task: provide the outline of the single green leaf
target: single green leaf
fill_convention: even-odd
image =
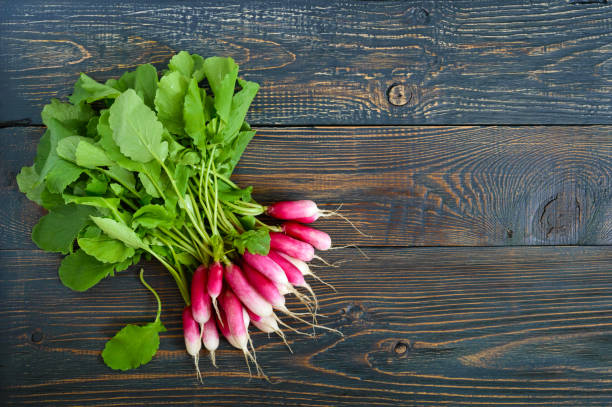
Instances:
[[[240,222],[245,229],[247,230],[251,230],[255,228],[256,220],[257,219],[253,216],[249,215],[246,215],[239,218]]]
[[[150,229],[158,227],[158,226],[171,227],[176,217],[176,215],[170,212],[164,207],[160,205],[151,204],[143,206],[136,211],[133,216],[132,225],[133,227],[142,226]]]
[[[40,182],[40,177],[36,170],[34,165],[29,167],[23,167],[16,177],[17,183],[20,191],[25,194],[28,199],[42,206],[43,204],[41,195],[43,190],[45,190],[45,184]]]
[[[135,248],[147,249],[148,247],[132,229],[126,225],[109,218],[104,218],[92,216],[90,217],[94,222],[104,233],[110,237],[121,241],[130,247]]]
[[[86,142],[89,140],[87,138],[80,136],[70,136],[60,140],[57,144],[56,151],[59,156],[64,159],[73,163],[76,163],[76,151],[78,144],[82,141]]]
[[[241,234],[234,239],[234,245],[240,254],[244,254],[245,250],[247,250],[251,253],[256,254],[266,255],[269,253],[270,245],[270,238],[268,230],[263,228],[261,229],[250,230]]]
[[[48,125],[50,119],[54,119],[58,121],[67,128],[78,133],[82,132],[86,127],[88,122],[94,115],[93,109],[85,103],[73,104],[61,102],[56,99],[52,99],[50,103],[44,106],[41,115],[44,124]]]
[[[76,147],[75,153],[75,157],[77,165],[87,168],[93,169],[94,168],[104,166],[110,166],[115,163],[108,157],[103,149],[87,141],[80,141]]]
[[[124,187],[120,184],[116,183],[111,183],[110,182],[109,187],[113,193],[117,196],[122,196],[125,192],[126,191]]]
[[[202,81],[205,76],[204,64],[204,60],[200,55],[196,54],[192,54],[191,56],[194,62],[192,77],[193,78],[198,82]]]
[[[49,119],[47,124],[49,131],[49,141],[44,141],[45,145],[44,150],[41,152],[47,154],[46,159],[41,157],[39,162],[34,161],[36,168],[40,175],[40,181],[44,180],[48,174],[55,165],[61,159],[57,153],[57,147],[59,142],[64,138],[75,136],[76,134],[54,118]]]
[[[232,139],[240,129],[244,121],[247,112],[259,88],[258,83],[245,81],[238,79],[242,89],[232,97],[231,109],[228,122],[223,128],[220,133],[220,141],[226,142]]]
[[[107,173],[108,175],[130,189],[135,190],[135,178],[133,173],[117,165],[110,165]]]
[[[32,240],[36,243],[38,247],[44,250],[54,252],[59,252],[65,254],[71,252],[73,243],[79,232],[89,221],[89,216],[96,212],[95,208],[78,205],[70,204],[57,207],[53,209],[46,215],[42,217],[32,231]]]
[[[181,252],[176,254],[176,258],[179,263],[188,266],[195,266],[198,264],[198,260],[191,255],[191,254],[185,252]]]
[[[158,321],[141,326],[129,324],[123,328],[111,339],[106,344],[102,354],[103,359],[107,366],[116,370],[124,370],[133,369],[149,362],[156,353],[159,346],[159,332],[163,332],[167,329]]]
[[[241,189],[235,188],[229,185],[224,182],[219,180],[218,183],[218,195],[219,199],[223,201],[234,202],[241,200],[248,202],[251,198],[252,188],[251,186]]]
[[[60,206],[66,205],[65,204],[64,200],[61,194],[52,193],[45,187],[41,192],[40,196],[41,200],[41,205],[46,209],[50,210]]]
[[[93,195],[104,195],[108,188],[109,183],[107,178],[106,180],[103,176],[94,176],[89,179],[86,186],[85,190],[89,193]]]
[[[151,108],[154,108],[154,100],[158,85],[157,69],[152,64],[142,64],[135,71],[134,88],[136,92],[143,100],[145,104]]]
[[[120,241],[109,237],[105,234],[101,233],[100,229],[96,228],[89,228],[98,231],[97,236],[90,235],[86,237],[78,237],[77,242],[82,250],[89,255],[104,263],[120,263],[133,256],[134,256],[135,252],[134,248],[128,247]]]
[[[228,123],[232,104],[232,95],[233,97],[238,71],[238,67],[232,58],[213,57],[205,58],[204,65],[204,71],[209,83],[210,87],[214,94],[214,106],[218,115],[223,122]]]
[[[115,211],[118,209],[120,202],[120,198],[113,198],[93,196],[78,196],[67,194],[63,194],[64,199],[66,203],[75,203],[81,205],[103,208],[109,209]]]
[[[187,78],[191,78],[193,72],[194,66],[194,61],[190,54],[186,51],[181,51],[174,55],[169,62],[168,67],[171,72],[177,71]]]
[[[83,169],[72,163],[60,158],[49,172],[46,178],[46,185],[50,192],[57,193],[62,193],[68,185],[77,180],[83,172]]]
[[[40,139],[37,148],[37,153],[34,162],[34,168],[39,175],[42,171],[50,153],[51,149],[51,132],[48,128]]]
[[[161,167],[159,163],[153,161],[144,165],[139,169],[142,170],[138,173],[138,177],[144,187],[146,192],[153,197],[157,198],[161,197],[158,189],[163,190],[164,188],[161,184]]]
[[[162,140],[163,127],[154,113],[133,90],[129,89],[117,98],[110,109],[109,124],[113,132],[113,139],[119,148],[122,154],[136,161],[145,163],[154,159],[161,162],[165,160],[168,150],[168,144]]]
[[[184,99],[188,84],[188,79],[177,71],[173,71],[164,75],[159,82],[157,92],[155,98],[155,104],[158,118],[169,131],[174,134],[180,135],[184,135],[183,109],[184,105]]]
[[[69,99],[72,104],[77,104],[83,101],[89,103],[106,98],[116,98],[122,93],[110,86],[100,83],[83,73],[81,73],[79,78],[75,84],[73,93]]]
[[[75,252],[65,257],[62,261],[59,268],[59,275],[60,279],[65,286],[75,291],[83,292],[95,285],[113,270],[113,264],[103,263],[79,249]]]
[[[193,172],[191,167],[181,164],[177,164],[175,168],[174,174],[174,178],[176,187],[181,195],[185,195],[186,190],[188,181]]]
[[[183,118],[185,126],[185,133],[192,138],[195,145],[201,149],[205,149],[205,143],[206,139],[205,130],[205,124],[204,109],[198,84],[195,78],[192,78],[189,84],[184,100]]]

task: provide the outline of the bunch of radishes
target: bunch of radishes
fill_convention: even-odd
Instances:
[[[191,283],[191,304],[185,307],[183,314],[183,326],[186,349],[193,356],[199,376],[198,357],[203,343],[216,367],[215,352],[219,345],[219,330],[231,345],[243,352],[248,365],[249,359],[255,364],[258,373],[262,373],[258,365],[248,331],[250,322],[263,332],[278,334],[286,343],[284,335],[279,327],[279,323],[293,330],[278,318],[275,311],[291,316],[302,322],[316,327],[317,302],[314,292],[303,276],[310,275],[318,279],[306,263],[316,258],[315,250],[328,250],[331,246],[331,238],[327,233],[302,224],[311,222],[331,212],[321,211],[312,200],[278,202],[266,208],[266,212],[269,216],[286,221],[280,227],[281,232],[270,232],[270,250],[268,255],[253,254],[246,250],[242,256],[226,260],[224,265],[217,261],[209,265],[200,265],[194,273]],[[305,304],[313,317],[312,323],[306,321],[298,314],[289,311],[285,305],[285,296],[292,293]],[[306,289],[307,293],[298,292],[298,288]]]

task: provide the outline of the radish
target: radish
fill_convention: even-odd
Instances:
[[[243,257],[246,263],[274,282],[276,283],[288,285],[289,282],[282,268],[266,255],[252,254],[247,249],[244,253]]]
[[[215,357],[215,352],[219,345],[219,335],[215,321],[215,319],[211,317],[203,326],[202,333],[202,341],[205,347],[209,352],[213,365],[217,368]]]
[[[303,276],[311,276],[320,282],[326,285],[335,291],[338,291],[332,285],[328,283],[323,280],[310,270],[309,266],[305,262],[298,259],[292,257],[286,254],[281,252],[276,252],[281,256],[292,264],[301,272]]]
[[[200,331],[197,323],[193,318],[191,306],[186,306],[183,311],[183,327],[185,344],[187,352],[194,358],[194,362],[198,378],[202,381],[201,372],[200,372],[198,363],[199,357],[199,352],[201,349]]]
[[[293,219],[298,222],[307,224],[315,222],[320,216],[320,214],[318,213],[314,215],[309,217],[299,218]]]
[[[285,201],[277,202],[267,207],[266,212],[268,215],[278,219],[289,220],[304,218],[310,218],[319,214],[320,212],[315,202],[308,200],[300,200],[296,201]]]
[[[285,309],[285,300],[284,296],[280,294],[274,283],[257,271],[246,264],[244,268],[246,277],[253,287],[256,287],[257,292],[270,304],[275,308],[280,309]],[[264,317],[268,316],[272,314],[272,309],[268,314],[263,314],[251,309],[254,313]]]
[[[291,284],[298,287],[304,287],[306,283],[303,275],[300,269],[290,261],[285,258],[283,254],[274,250],[270,250],[268,256],[282,268]]]
[[[282,227],[284,232],[288,235],[304,242],[308,243],[318,250],[328,250],[331,246],[331,238],[327,233],[301,224],[296,222],[291,221],[283,223]]]
[[[249,281],[239,266],[234,264],[228,264],[225,269],[225,280],[231,288],[233,292],[248,309],[254,313],[261,316],[272,315],[272,307],[268,301],[268,299],[261,295],[261,291],[255,289],[256,285]]]
[[[219,312],[217,304],[217,298],[221,292],[223,280],[223,268],[221,264],[217,261],[210,266],[207,284],[207,290],[210,297],[212,301],[212,304],[218,316],[219,316]]]
[[[206,288],[207,284],[207,270],[204,265],[200,265],[195,271],[192,278],[191,287],[191,309],[194,320],[199,323],[201,331],[204,324],[209,320],[211,315],[211,300]]]
[[[227,289],[219,297],[220,304],[224,311],[227,327],[229,331],[229,335],[233,340],[232,345],[242,350],[250,372],[250,366],[248,362],[249,358],[255,365],[258,373],[260,372],[263,374],[258,364],[254,355],[248,350],[249,338],[247,329],[245,325],[244,314],[244,310],[241,303],[231,290]]]
[[[222,335],[226,338],[231,345],[239,349],[240,349],[238,343],[231,333],[228,325],[226,316],[224,311],[220,306],[218,317],[217,326]]]
[[[246,311],[249,316],[250,320],[253,322],[260,321],[263,317],[260,316],[252,312],[247,308]]]
[[[311,261],[315,256],[313,246],[308,243],[298,240],[279,232],[270,232],[270,248],[287,254],[303,261]]]

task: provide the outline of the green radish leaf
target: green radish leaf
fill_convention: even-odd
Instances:
[[[109,275],[113,269],[113,264],[102,263],[95,258],[87,254],[82,250],[77,250],[76,252],[65,257],[62,261],[59,268],[59,275],[60,279],[65,286],[75,291],[83,292],[95,285],[101,280]]]
[[[104,218],[92,216],[90,217],[94,222],[105,234],[114,239],[120,240],[128,246],[133,248],[148,249],[148,247],[132,229],[124,224],[109,218]]]
[[[85,190],[90,194],[95,195],[101,195],[105,194],[108,188],[108,180],[101,177],[96,176],[89,179],[86,186]]]
[[[41,195],[46,188],[45,184],[40,182],[40,177],[36,170],[34,165],[29,167],[22,167],[21,171],[16,177],[17,183],[20,191],[25,194],[28,199],[40,205],[44,207]]]
[[[231,202],[235,202],[239,200],[242,200],[247,202],[251,200],[251,193],[253,188],[250,186],[244,189],[240,189],[234,188],[230,186],[226,183],[219,180],[218,183],[218,195],[220,200]]]
[[[246,215],[239,218],[240,222],[245,229],[247,230],[251,230],[255,228],[256,220],[257,219],[253,216],[249,215]]]
[[[173,56],[168,63],[168,67],[171,72],[177,71],[181,73],[184,77],[190,78],[193,72],[194,66],[194,61],[190,54],[186,51],[181,51]]]
[[[116,89],[107,85],[100,83],[83,73],[81,73],[79,78],[75,84],[73,93],[69,99],[71,103],[76,104],[85,101],[89,103],[106,98],[117,98],[121,93]]]
[[[106,166],[110,166],[115,163],[111,160],[110,160],[102,148],[90,143],[89,141],[80,141],[76,147],[75,154],[75,159],[78,166],[92,169],[97,167]]]
[[[176,185],[178,190],[181,195],[185,195],[189,178],[192,174],[192,170],[189,166],[178,164],[175,169],[174,173],[174,177]]]
[[[205,126],[204,107],[202,102],[200,89],[195,78],[190,81],[184,100],[183,118],[187,135],[192,138],[195,145],[202,150],[206,148],[205,143],[206,141]]]
[[[65,202],[61,194],[52,193],[45,187],[41,192],[40,196],[43,208],[50,210],[55,208],[61,206],[65,205]]]
[[[171,133],[179,135],[184,135],[184,130],[183,113],[184,99],[188,84],[188,79],[177,71],[173,71],[164,75],[159,82],[157,92],[154,100],[158,118]]]
[[[154,100],[158,85],[157,69],[151,64],[142,64],[135,71],[134,84],[134,88],[136,92],[143,100],[146,105],[153,109],[154,107]]]
[[[103,359],[107,366],[116,370],[127,370],[136,368],[149,362],[156,353],[159,346],[159,333],[167,330],[159,320],[158,321],[141,326],[129,324],[123,328],[111,339],[106,344],[102,354]]]
[[[120,263],[133,256],[134,256],[135,252],[134,248],[128,247],[119,240],[113,239],[104,234],[102,234],[100,229],[91,227],[91,230],[97,231],[97,235],[91,235],[80,237],[77,240],[80,248],[87,254],[94,257],[98,260],[104,263]]]
[[[41,249],[52,252],[59,252],[65,254],[71,252],[74,240],[77,238],[79,232],[89,221],[89,216],[96,212],[95,208],[78,205],[70,204],[57,207],[53,209],[46,215],[42,217],[32,230],[32,239],[37,245]]]
[[[110,165],[108,171],[108,175],[112,178],[116,180],[127,187],[133,190],[135,189],[135,178],[132,172],[125,169],[117,165]]]
[[[56,151],[59,156],[64,159],[71,162],[76,163],[76,151],[78,144],[82,141],[88,141],[87,137],[77,136],[69,136],[59,141],[56,148]]]
[[[243,233],[234,239],[234,245],[240,254],[244,254],[245,250],[247,250],[251,253],[255,254],[268,255],[270,248],[270,237],[267,229],[257,229],[255,230],[250,230]]]
[[[233,139],[238,131],[239,131],[246,116],[246,114],[255,96],[259,89],[258,83],[245,81],[237,79],[243,89],[234,95],[231,102],[231,110],[227,124],[213,141],[223,142],[227,142]]]
[[[112,198],[93,196],[78,196],[67,194],[63,194],[64,201],[67,203],[76,203],[76,204],[108,209],[113,210],[117,210],[120,204],[120,198]]]
[[[58,159],[53,167],[47,175],[46,180],[47,187],[50,192],[61,193],[65,190],[67,186],[78,179],[83,172],[83,169],[68,161],[62,159]]]
[[[146,205],[138,209],[133,216],[132,225],[134,228],[140,225],[146,228],[152,229],[158,227],[158,226],[171,227],[176,217],[177,216],[171,213],[164,207],[160,205],[150,204],[151,205]]]
[[[197,259],[196,259],[190,254],[185,252],[181,252],[176,254],[176,258],[179,263],[188,266],[196,266],[198,263]]]
[[[61,102],[56,99],[52,99],[50,104],[45,105],[41,113],[41,116],[44,124],[48,125],[50,119],[55,119],[67,128],[78,133],[82,132],[87,124],[94,114],[93,109],[85,103],[73,104]]]
[[[118,97],[109,110],[110,114],[108,122],[112,131],[113,139],[119,148],[122,154],[138,162],[146,163],[152,160],[163,162],[167,156],[168,146],[166,142],[162,140],[163,126],[157,119],[155,114],[131,88]]]
[[[241,131],[234,140],[231,145],[231,147],[226,147],[217,160],[217,166],[221,174],[227,177],[231,176],[244,151],[256,132],[254,131]]]
[[[229,123],[232,104],[232,98],[234,94],[235,84],[238,72],[238,67],[232,58],[212,57],[204,59],[204,71],[209,83],[210,87],[214,94],[214,107],[220,119],[225,123]]]

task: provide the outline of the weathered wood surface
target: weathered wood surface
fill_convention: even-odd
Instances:
[[[583,244],[612,244],[612,145],[611,128],[606,126],[571,127],[383,127],[261,128],[240,162],[235,179],[241,184],[254,186],[257,200],[266,203],[281,199],[311,198],[332,209],[343,203],[343,213],[370,237],[359,236],[343,219],[329,218],[316,223],[333,235],[339,245],[354,243],[371,246],[520,245]],[[3,181],[0,202],[0,224],[6,232],[1,242],[6,249],[36,248],[29,238],[29,232],[42,213],[41,209],[20,194],[14,178],[20,167],[33,161],[36,143],[43,131],[40,127],[0,129],[0,142],[5,148],[0,154],[0,171]]]
[[[542,124],[612,123],[612,86],[611,9],[607,1],[506,1],[476,0],[346,2],[342,1],[227,1],[218,4],[183,1],[170,3],[161,0],[119,1],[60,1],[27,0],[2,2],[0,17],[0,123],[40,123],[39,110],[52,97],[66,97],[81,70],[101,80],[116,76],[126,69],[145,62],[165,63],[176,50],[185,49],[205,55],[221,54],[233,56],[241,65],[245,76],[263,85],[249,118],[257,125],[344,124]]]
[[[258,379],[249,380],[242,355],[223,342],[218,356],[219,370],[215,370],[204,356],[200,363],[205,377],[203,386],[196,382],[192,359],[185,353],[180,330],[181,299],[169,276],[158,265],[146,265],[147,280],[159,291],[164,304],[163,319],[169,331],[162,334],[160,353],[150,364],[128,373],[112,372],[104,366],[98,353],[108,338],[125,323],[143,323],[154,318],[155,300],[141,285],[135,273],[129,271],[104,281],[85,294],[73,293],[61,285],[56,275],[58,256],[37,251],[0,251],[0,322],[4,330],[0,338],[0,380],[4,405],[81,405],[94,406],[186,404],[237,405],[526,405],[609,405],[612,401],[610,370],[612,347],[612,251],[606,247],[509,247],[503,248],[392,248],[365,249],[371,260],[362,259],[354,248],[333,255],[332,259],[352,258],[343,270],[319,269],[320,276],[337,287],[338,294],[315,282],[327,326],[342,330],[344,337],[322,332],[316,340],[287,334],[295,353],[291,355],[278,338],[257,334],[253,337],[259,361],[275,385]]]

